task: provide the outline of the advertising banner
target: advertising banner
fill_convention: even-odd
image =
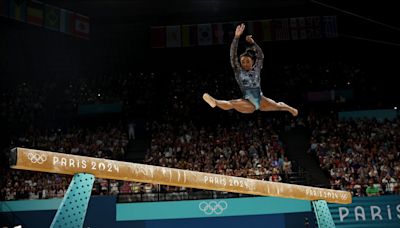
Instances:
[[[333,218],[337,228],[347,228],[354,227],[361,228],[366,227],[370,228],[375,227],[383,227],[387,228],[392,227],[400,227],[400,196],[396,195],[391,196],[367,197],[357,197],[353,198],[353,203],[346,205],[332,204],[328,204]]]

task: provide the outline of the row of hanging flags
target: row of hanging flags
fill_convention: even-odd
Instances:
[[[64,33],[70,35],[85,39],[89,39],[90,27],[90,22],[89,17],[64,9],[34,0],[0,0],[0,16],[6,17],[33,25],[46,28],[47,29]]]
[[[336,16],[312,16],[308,17],[284,18],[255,21],[245,21],[247,35],[251,33],[256,41],[279,41],[329,38],[333,38],[337,37],[337,27]],[[230,44],[233,38],[235,29],[240,22],[227,22],[223,23],[218,23],[196,24],[184,25],[154,26],[151,27],[151,47],[156,48],[190,47],[197,46],[202,46],[224,44]]]

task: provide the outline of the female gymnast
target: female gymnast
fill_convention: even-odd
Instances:
[[[212,107],[218,107],[224,110],[229,110],[234,109],[242,113],[252,113],[256,110],[265,111],[288,111],[294,116],[298,116],[298,110],[282,102],[276,102],[273,100],[264,96],[261,90],[260,83],[260,74],[263,64],[264,55],[261,49],[254,41],[251,35],[246,36],[246,41],[251,45],[244,53],[240,55],[240,62],[239,64],[237,53],[238,42],[240,37],[245,29],[245,25],[243,23],[236,27],[235,35],[230,48],[230,59],[237,83],[238,83],[243,94],[243,98],[239,99],[226,101],[227,100],[218,100],[214,98],[207,93],[203,94],[203,99]]]

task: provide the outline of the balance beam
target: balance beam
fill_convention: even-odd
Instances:
[[[352,197],[349,192],[343,191],[276,182],[264,181],[252,179],[186,170],[118,161],[67,154],[38,150],[22,148],[15,148],[11,150],[10,163],[11,168],[16,169],[71,175],[79,173],[88,173],[100,178],[139,182],[192,188],[208,190],[222,191],[246,194],[265,196],[271,196],[307,200],[324,200],[331,203],[348,204],[352,203]]]

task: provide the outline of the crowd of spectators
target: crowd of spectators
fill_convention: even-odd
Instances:
[[[78,78],[77,80],[70,80],[65,82],[63,94],[63,103],[68,105],[73,110],[77,110],[79,105],[92,104],[122,103],[125,113],[130,114],[145,112],[152,105],[155,98],[158,85],[156,79],[160,76],[153,72],[138,72],[134,73],[130,72],[122,72],[118,73],[109,73],[95,78],[87,77]]]
[[[274,181],[281,181],[287,179],[288,175],[292,173],[292,165],[285,155],[285,149],[274,128],[278,121],[274,119],[259,119],[254,121],[250,120],[238,122],[236,126],[226,127],[219,125],[215,127],[196,127],[193,123],[182,124],[178,126],[166,123],[153,122],[151,132],[151,145],[143,163],[160,166],[252,178]],[[65,153],[119,160],[123,160],[128,144],[127,133],[121,128],[109,126],[104,128],[100,127],[94,130],[74,128],[66,131],[60,130],[44,132],[36,131],[30,131],[16,139],[13,145]],[[69,182],[71,178],[67,176],[15,170],[6,170],[2,179],[1,196],[5,200],[22,199],[30,199],[62,197],[68,187]],[[185,190],[173,187],[117,181],[111,181],[97,178],[93,188],[93,194],[111,194],[165,192],[173,192]]]
[[[124,128],[114,124],[113,126],[99,127],[95,129],[85,129],[76,127],[66,130],[59,129],[52,131],[28,130],[26,134],[14,139],[11,143],[12,147],[16,146],[79,155],[118,160],[123,160],[125,154],[127,149],[128,141],[127,134]],[[47,198],[58,197],[62,197],[68,187],[71,177],[62,175],[15,170],[7,169],[3,169],[0,193],[2,200]]]
[[[201,98],[205,91],[219,99],[236,99],[242,96],[229,64],[218,69],[197,69],[193,70],[187,69],[181,69],[173,71],[112,72],[97,76],[91,75],[67,79],[51,78],[34,81],[30,79],[11,83],[6,87],[2,87],[0,117],[8,122],[14,123],[24,121],[29,125],[51,112],[54,116],[67,111],[76,114],[79,105],[91,104],[122,103],[124,113],[128,115],[163,113],[180,116],[189,116],[204,109],[204,103]],[[266,96],[278,101],[282,100],[289,103],[288,99],[300,99],[304,93],[308,91],[355,88],[365,88],[368,83],[362,66],[341,62],[333,61],[321,63],[296,63],[290,64],[266,63],[262,72],[262,85],[263,91]]]
[[[48,93],[54,89],[54,84],[47,82],[43,82],[40,87],[37,87],[37,83],[29,82],[18,82],[12,86],[6,87],[1,88],[2,92],[0,94],[0,118],[4,123],[8,123],[8,128],[15,127],[16,124],[24,125],[28,125],[37,120],[37,116],[45,116],[45,106],[48,100]]]
[[[187,123],[176,126],[177,125],[153,123],[153,135],[150,149],[145,158],[145,163],[161,166],[175,168],[235,176],[246,177],[257,176],[256,178],[267,180],[271,180],[272,174],[291,173],[289,162],[285,163],[285,149],[278,135],[275,131],[273,126],[276,124],[276,120],[258,118],[257,120],[238,121],[234,126],[224,126],[218,125],[212,128],[203,126],[197,127],[191,123]]]
[[[39,122],[45,121],[45,113],[55,105],[55,114],[67,112],[76,113],[79,105],[90,104],[122,103],[124,117],[130,117],[144,113],[148,120],[151,133],[151,143],[142,163],[161,166],[207,172],[273,181],[288,181],[288,175],[294,171],[291,162],[286,156],[279,132],[282,127],[301,123],[303,115],[295,119],[283,112],[278,119],[271,114],[240,115],[233,111],[223,111],[211,108],[201,99],[202,93],[207,92],[218,98],[225,99],[241,98],[240,90],[230,70],[206,71],[186,70],[171,72],[115,73],[97,77],[84,77],[73,80],[41,83],[40,90],[34,83],[29,81],[18,83],[13,89],[5,90],[1,95],[1,119],[8,123],[21,122],[24,128],[16,135],[12,135],[9,147],[19,146],[88,156],[122,160],[128,151],[129,138],[127,128],[122,124],[99,125],[100,127],[89,129],[82,126],[59,128],[40,127]],[[391,193],[398,191],[397,183],[400,177],[399,151],[398,120],[381,122],[365,120],[357,121],[340,121],[309,116],[308,125],[313,131],[310,153],[315,153],[319,159],[322,169],[328,172],[331,178],[333,188],[354,191],[354,195],[360,196],[367,195],[368,184],[380,186],[378,194]],[[298,102],[300,95],[309,90],[351,88],[355,84],[359,86],[366,82],[360,80],[363,74],[362,67],[340,62],[331,63],[266,65],[263,71],[263,87],[265,95],[273,99],[286,102],[295,95]],[[60,175],[11,170],[4,168],[2,172],[0,199],[28,199],[59,197],[63,196],[70,181],[70,177]],[[93,194],[112,194],[190,191],[173,187],[97,179],[93,188]],[[330,81],[340,75],[341,80]]]
[[[326,62],[285,64],[279,64],[271,69],[271,73],[274,77],[271,83],[280,86],[274,88],[279,89],[282,84],[286,88],[298,90],[302,90],[317,91],[321,90],[344,89],[359,87],[364,87],[365,83],[367,83],[366,72],[361,64],[351,64],[341,61],[330,61]]]
[[[323,117],[318,117],[311,115],[308,120],[312,134],[310,145],[309,153],[315,154],[318,159],[320,166],[326,173],[329,176],[332,188],[342,190],[351,191],[354,196],[368,196],[388,194],[400,194],[400,152],[399,148],[400,142],[400,119],[398,118],[392,120],[362,119],[339,119],[327,116]]]

